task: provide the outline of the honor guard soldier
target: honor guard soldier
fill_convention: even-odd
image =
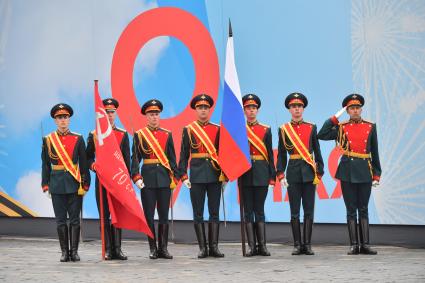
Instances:
[[[261,106],[261,101],[259,97],[254,94],[247,94],[242,99],[245,114],[247,121],[246,127],[247,131],[250,148],[251,162],[252,168],[240,177],[245,216],[245,225],[249,249],[245,256],[249,257],[254,255],[271,256],[266,247],[265,219],[264,206],[268,191],[268,188],[273,188],[275,184],[276,174],[274,163],[271,128],[258,122],[257,117],[258,111]],[[258,251],[256,247],[256,237],[258,241]]]
[[[127,260],[127,257],[123,253],[121,249],[122,229],[114,227],[110,221],[110,213],[106,188],[102,186],[104,225],[105,253],[105,260],[117,259],[122,260]],[[117,141],[120,147],[123,158],[127,168],[129,171],[130,165],[130,150],[128,133],[123,129],[118,128],[115,124],[116,110],[119,106],[119,102],[113,98],[103,99],[103,104],[107,113],[108,119],[111,125]],[[96,130],[93,130],[88,136],[86,152],[88,161],[89,167],[93,172],[96,172],[95,152]],[[99,183],[99,179],[96,176],[95,188],[97,205],[100,216],[100,202]]]
[[[363,119],[361,116],[364,100],[363,96],[356,94],[352,94],[344,98],[342,104],[343,108],[332,117],[325,122],[318,135],[319,139],[324,140],[335,140],[342,152],[342,156],[337,169],[335,177],[340,180],[342,191],[347,213],[347,221],[350,243],[349,255],[362,254],[378,254],[375,250],[371,249],[369,245],[369,229],[368,206],[372,186],[378,187],[381,174],[381,169],[379,157],[376,124]],[[350,120],[343,122],[339,122],[338,119],[345,111],[349,114]],[[359,222],[359,232],[357,232],[357,215]]]
[[[89,188],[90,184],[90,175],[87,163],[84,140],[82,136],[69,130],[70,118],[73,114],[73,109],[68,105],[64,103],[56,104],[52,109],[50,113],[57,126],[57,130],[44,137],[41,157],[42,159],[42,186],[43,192],[51,195],[57,226],[57,230],[62,253],[60,261],[65,262],[70,260],[75,261],[79,261],[78,249],[80,233],[80,214],[82,202],[82,197]],[[67,223],[67,216],[69,216],[69,230]]]
[[[220,252],[218,248],[219,228],[219,213],[221,189],[226,185],[225,177],[218,163],[218,151],[220,126],[209,122],[210,109],[214,103],[213,99],[207,94],[201,94],[194,97],[191,102],[191,108],[196,110],[198,119],[186,126],[183,130],[179,167],[182,182],[190,189],[190,194],[194,218],[194,226],[200,250],[197,258],[204,258],[208,256],[215,257],[224,257],[224,254]],[[209,215],[208,232],[209,252],[207,248],[204,224],[204,204],[206,195],[208,195],[208,205]],[[190,181],[187,175],[188,163],[190,157]]]
[[[294,249],[291,255],[298,255],[303,254],[310,255],[314,255],[311,246],[312,229],[314,217],[314,209],[316,185],[320,182],[324,167],[319,144],[317,137],[317,128],[315,124],[307,122],[303,120],[303,113],[308,104],[307,98],[302,93],[290,93],[285,100],[285,106],[289,111],[291,115],[291,121],[282,125],[279,131],[279,138],[277,167],[277,176],[283,187],[287,187],[289,199],[291,215],[291,225],[294,241]],[[300,208],[302,202],[304,214],[303,231],[303,242],[301,238],[300,215]],[[289,155],[289,162],[287,162],[287,155]]]
[[[158,258],[173,259],[172,255],[168,251],[168,233],[169,229],[168,216],[172,190],[177,186],[177,179],[175,176],[177,169],[175,150],[171,131],[160,128],[160,114],[164,108],[162,104],[157,98],[146,102],[141,109],[141,113],[146,116],[148,125],[135,133],[133,139],[131,174],[133,181],[141,191],[141,197],[145,215],[148,224],[155,238],[148,238],[150,249],[150,253],[149,258],[154,259]],[[158,247],[156,241],[154,218],[155,208],[156,206],[159,218],[158,231]],[[143,164],[139,172],[139,166],[142,161]]]

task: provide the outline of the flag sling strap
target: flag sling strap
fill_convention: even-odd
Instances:
[[[269,161],[266,147],[263,141],[252,131],[250,127],[246,126],[248,137],[249,142],[260,152],[267,161]]]
[[[165,153],[158,142],[158,141],[152,134],[150,130],[146,127],[138,131],[139,140],[141,143],[143,139],[147,142],[149,146],[153,151],[156,156],[160,162],[169,172],[171,181],[170,188],[174,189],[177,185],[174,181],[174,177],[173,179],[174,174],[170,166],[169,161]]]
[[[299,153],[304,161],[308,163],[312,168],[315,176],[313,182],[314,184],[318,184],[320,180],[318,179],[317,174],[316,165],[311,155],[306,147],[299,137],[295,132],[290,122],[284,125],[283,124],[282,129],[286,135],[288,137],[295,148]],[[285,138],[284,135],[283,138]]]
[[[79,169],[78,171],[78,166],[73,164],[72,160],[63,146],[58,136],[57,132],[55,132],[48,135],[48,138],[53,146],[58,156],[63,164],[65,168],[75,179],[78,183],[81,183],[81,177]]]
[[[218,164],[218,157],[215,146],[214,145],[207,134],[197,122],[195,122],[197,121],[193,122],[188,126],[195,135],[202,143],[205,147],[213,160]]]

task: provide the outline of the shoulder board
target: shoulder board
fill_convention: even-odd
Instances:
[[[70,132],[70,134],[78,136],[83,136],[81,134],[74,132]]]
[[[163,128],[160,128],[161,130],[167,132],[167,133],[171,133],[171,131],[167,129]]]
[[[215,123],[209,122],[210,124],[215,126],[219,127],[221,126]]]
[[[270,126],[265,124],[259,123],[258,122],[259,125],[267,128],[270,128]]]
[[[362,121],[366,123],[373,124],[375,124],[371,121],[363,119]]]
[[[118,127],[115,128],[117,131],[124,132],[125,134],[126,130]]]
[[[350,123],[349,122],[349,120],[345,120],[347,121],[343,121],[338,124],[341,125],[342,125]]]

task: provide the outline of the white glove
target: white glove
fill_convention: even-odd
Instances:
[[[136,185],[139,189],[143,189],[145,186],[145,185],[142,179],[138,179],[140,180],[137,180],[135,184],[136,184]]]
[[[53,198],[51,196],[51,192],[50,194],[49,190],[45,190],[47,191],[44,191],[44,193],[49,199]]]
[[[274,189],[275,185],[273,185],[269,184],[268,187],[268,189]]]
[[[340,110],[334,115],[337,119],[346,111],[346,107],[344,107]]]
[[[223,191],[224,191],[228,183],[229,182],[223,181],[221,186]]]
[[[280,181],[282,187],[287,188],[289,185],[287,181],[286,177]]]
[[[186,187],[190,189],[191,188],[191,184],[189,180],[190,179],[187,179],[183,181],[183,183]]]
[[[372,182],[372,186],[375,188],[379,186],[380,185],[379,181],[375,180]]]

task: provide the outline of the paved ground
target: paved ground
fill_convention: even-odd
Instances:
[[[148,247],[146,242],[129,241],[123,242],[123,249],[129,257],[129,261],[100,261],[100,241],[84,242],[80,248],[81,263],[60,263],[59,243],[55,240],[0,237],[0,282],[200,282],[279,282],[288,281],[305,282],[310,281],[343,282],[347,281],[364,282],[372,280],[383,282],[425,282],[425,250],[383,246],[376,248],[380,253],[376,256],[347,256],[345,246],[314,246],[316,256],[290,256],[291,247],[282,245],[269,245],[272,257],[241,258],[240,244],[221,244],[221,251],[227,255],[222,259],[209,258],[202,260],[196,258],[198,248],[194,245],[171,244],[169,249],[174,255],[174,260],[148,260]]]

